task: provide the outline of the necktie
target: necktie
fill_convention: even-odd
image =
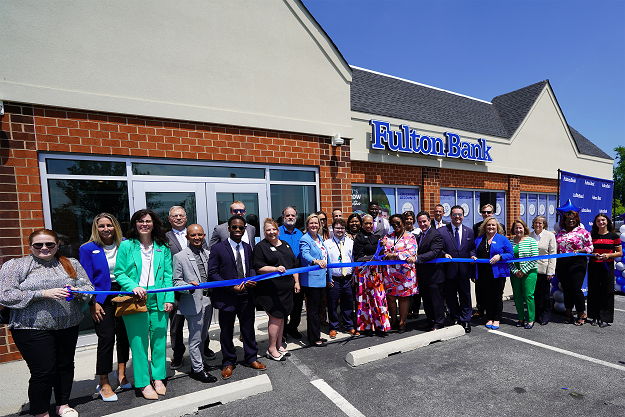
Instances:
[[[236,247],[237,257],[236,255],[236,260],[237,274],[239,279],[241,279],[245,277],[244,271],[243,267],[241,254],[239,249],[241,245],[237,245]]]
[[[339,247],[341,259],[341,261],[342,263],[344,259],[345,260],[349,261],[348,256],[344,249],[344,242],[341,240],[339,243]],[[349,269],[345,267],[343,267],[341,271],[342,271],[342,275],[344,276],[348,275],[348,271]]]
[[[460,240],[458,228],[457,226],[455,229],[455,238],[458,250],[459,248],[460,250]]]
[[[206,282],[207,280],[207,276],[205,267],[204,262],[200,253],[198,252],[194,254],[200,276],[200,282]]]

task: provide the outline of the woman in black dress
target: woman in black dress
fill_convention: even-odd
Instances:
[[[269,320],[268,326],[269,342],[269,347],[266,353],[267,358],[280,361],[291,355],[282,345],[282,337],[284,329],[284,320],[290,313],[293,307],[293,293],[299,293],[300,289],[298,274],[280,276],[270,279],[259,281],[255,290],[257,304],[267,312]],[[257,274],[263,274],[275,272],[284,272],[288,269],[299,267],[299,263],[288,243],[279,239],[279,231],[277,223],[272,218],[266,218],[263,227],[265,238],[256,245],[253,252],[253,260],[252,264]]]

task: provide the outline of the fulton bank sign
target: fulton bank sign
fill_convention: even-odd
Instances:
[[[389,122],[380,121],[371,119],[369,123],[372,128],[372,134],[371,149],[380,150],[388,150],[394,152],[399,152],[419,154],[486,162],[493,162],[489,154],[491,147],[486,145],[486,141],[480,138],[477,143],[463,142],[457,134],[446,132],[444,133],[445,139],[423,135],[419,135],[414,129],[410,129],[408,125],[399,125],[400,130],[396,131],[391,130]]]

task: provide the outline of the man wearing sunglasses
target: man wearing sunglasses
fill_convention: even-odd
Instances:
[[[208,246],[211,247],[215,244],[227,240],[229,237],[229,232],[227,223],[223,223],[215,227]],[[249,244],[253,251],[255,244],[255,238],[256,228],[250,224],[246,225],[245,233],[243,234],[242,241]],[[243,217],[245,220],[246,212],[245,205],[240,201],[234,201],[230,207],[230,212],[231,216],[237,215]]]

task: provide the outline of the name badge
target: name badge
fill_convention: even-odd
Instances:
[[[270,249],[270,250],[275,252],[277,249],[275,247],[271,246]]]
[[[101,251],[97,249],[92,251],[93,254],[97,254],[101,252]]]
[[[155,248],[156,251],[161,252],[162,252],[162,250],[158,248]]]

